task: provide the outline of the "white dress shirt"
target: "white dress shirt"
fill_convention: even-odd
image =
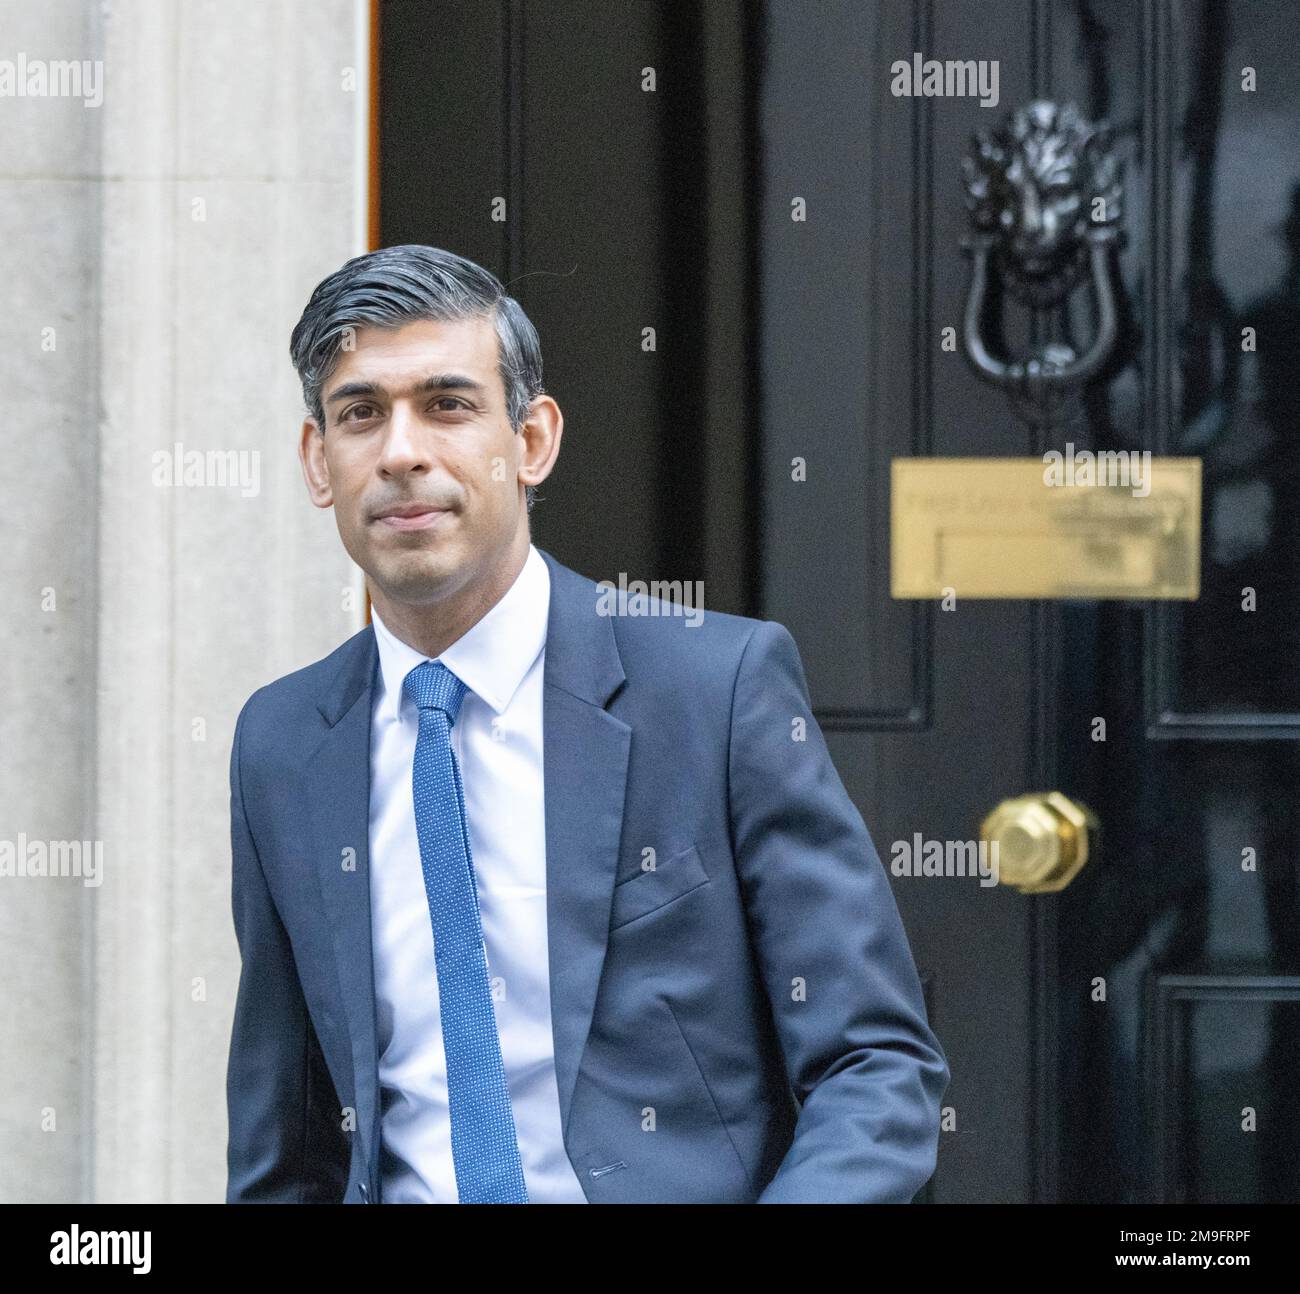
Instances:
[[[543,755],[543,675],[550,588],[549,568],[532,544],[516,582],[483,618],[438,657],[468,688],[450,738],[462,773],[469,835],[503,1060],[530,1203],[587,1202],[563,1145],[553,1045],[548,962]],[[382,1199],[386,1203],[457,1203],[433,935],[414,816],[411,782],[419,712],[401,688],[407,673],[428,657],[397,638],[371,609],[380,663],[372,715],[369,840],[372,935],[379,1055]]]

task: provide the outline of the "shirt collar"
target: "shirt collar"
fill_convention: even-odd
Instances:
[[[467,688],[485,701],[498,716],[505,710],[545,643],[549,613],[550,573],[537,548],[530,543],[527,559],[511,587],[483,617],[437,657]],[[371,616],[379,655],[381,690],[378,707],[387,718],[398,719],[402,704],[411,704],[403,695],[403,681],[409,672],[428,657],[400,639],[384,624],[372,605]]]

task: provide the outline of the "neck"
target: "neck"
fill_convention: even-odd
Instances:
[[[373,606],[387,627],[399,639],[427,657],[435,658],[463,636],[497,604],[517,579],[529,555],[529,533],[525,530],[511,543],[502,560],[485,578],[471,581],[455,593],[430,604],[411,604],[394,600],[367,578],[367,586]]]

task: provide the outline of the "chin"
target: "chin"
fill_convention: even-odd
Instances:
[[[462,581],[457,578],[463,571],[463,563],[458,561],[455,554],[431,551],[426,553],[411,553],[403,560],[375,563],[372,579],[395,601],[416,605],[435,602],[448,593],[460,587]]]

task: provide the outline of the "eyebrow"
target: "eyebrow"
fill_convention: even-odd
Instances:
[[[414,394],[431,393],[437,391],[456,390],[469,391],[482,397],[486,395],[486,388],[480,383],[466,375],[457,373],[429,374],[413,388]],[[386,389],[381,384],[359,381],[345,383],[333,390],[326,399],[327,404],[355,396],[377,396],[386,394]]]

